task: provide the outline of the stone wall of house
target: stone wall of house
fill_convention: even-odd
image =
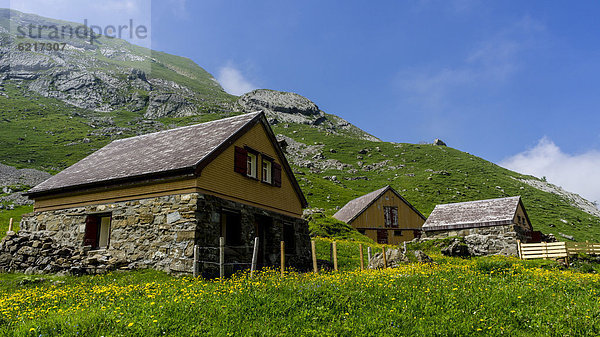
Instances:
[[[529,238],[528,233],[523,227],[516,225],[505,225],[503,226],[495,226],[437,231],[425,231],[423,235],[422,239],[442,239],[450,237],[463,237],[465,242],[469,248],[470,253],[477,256],[499,254],[503,255],[518,256],[517,243],[517,239],[526,242]]]
[[[260,235],[258,231],[260,226],[264,232],[262,236],[264,242],[259,242],[261,252],[258,266],[278,266],[280,262],[280,243],[283,239],[283,226],[286,224],[293,227],[295,235],[293,249],[286,254],[286,264],[301,270],[310,268],[310,241],[308,224],[305,220],[284,215],[248,205],[208,195],[198,196],[199,222],[197,237],[197,243],[200,248],[199,260],[204,261],[200,266],[200,273],[206,277],[218,276],[219,270],[216,264],[219,260],[219,238],[221,234],[221,218],[223,211],[239,214],[241,223],[241,239],[240,246],[234,247],[226,247],[225,252],[226,274],[228,275],[240,269],[248,269],[251,262],[254,238]],[[237,262],[237,265],[230,265]]]
[[[31,236],[50,239],[55,249],[68,249],[75,253],[71,254],[69,263],[55,263],[54,269],[64,270],[70,262],[76,270],[92,273],[101,272],[108,269],[117,269],[152,268],[169,272],[189,272],[192,268],[193,248],[197,224],[197,193],[191,193],[128,201],[33,213],[23,217],[19,236]],[[94,250],[83,246],[86,218],[90,214],[108,214],[111,213],[110,239],[108,248]],[[44,265],[45,260],[37,260],[32,265],[35,271],[50,267]],[[13,266],[14,270],[22,270]],[[26,240],[20,244],[27,244]],[[10,241],[4,245],[10,245]]]
[[[34,273],[43,272],[98,273],[108,270],[121,269],[151,268],[174,273],[192,273],[194,248],[195,243],[201,247],[199,259],[207,262],[200,265],[202,274],[209,277],[218,275],[218,248],[221,231],[221,214],[225,210],[239,214],[241,221],[241,245],[247,248],[226,247],[226,263],[245,263],[236,267],[232,265],[227,267],[228,274],[242,268],[249,268],[252,254],[252,244],[261,219],[271,219],[273,225],[265,226],[262,260],[258,262],[265,266],[278,264],[280,245],[283,235],[282,227],[284,223],[293,226],[295,235],[295,248],[286,257],[288,264],[302,269],[308,266],[310,260],[308,225],[306,221],[208,195],[196,193],[190,193],[129,201],[33,213],[24,216],[21,222],[21,229],[19,233],[8,235],[0,244],[0,270]],[[106,214],[111,214],[110,238],[108,248],[92,250],[83,246],[86,223],[86,217],[90,214]]]

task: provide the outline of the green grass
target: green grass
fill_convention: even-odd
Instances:
[[[11,210],[0,210],[0,239],[5,236],[9,226],[9,222],[10,218],[13,218],[13,230],[18,231],[20,227],[19,226],[21,220],[22,214],[29,213],[33,211],[33,206],[18,206]]]
[[[227,336],[470,336],[591,336],[600,334],[599,275],[562,270],[555,264],[532,261],[525,263],[514,258],[494,257],[467,259],[445,258],[435,255],[438,265],[407,264],[397,269],[298,274],[290,271],[282,278],[277,271],[264,271],[252,280],[242,273],[223,282],[172,276],[153,271],[120,272],[97,276],[29,276],[18,274],[0,274],[0,335],[21,336],[118,336],[171,336],[194,335]]]

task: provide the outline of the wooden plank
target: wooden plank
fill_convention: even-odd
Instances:
[[[193,253],[194,257],[193,264],[193,276],[194,278],[198,277],[199,271],[199,262],[198,264],[199,256],[199,249],[198,245],[194,245],[194,249]]]
[[[337,245],[336,241],[333,241],[332,245],[333,253],[333,257],[334,271],[338,271],[337,251]]]
[[[362,244],[359,244],[359,250],[360,266],[362,272],[364,269],[364,264],[363,249]]]
[[[252,279],[254,271],[256,270],[257,264],[258,255],[259,247],[259,237],[255,237],[253,251],[251,267],[250,276]]]
[[[387,263],[386,250],[384,246],[382,249],[383,256],[384,268],[387,268]]]
[[[524,259],[543,258],[548,258],[563,257],[567,257],[567,254],[533,254],[531,255],[526,255],[525,254]]]
[[[225,244],[225,238],[220,236],[219,241],[219,268],[220,280],[223,280],[224,276],[224,272],[225,254],[225,248],[224,250]]]
[[[316,248],[315,241],[313,240],[311,240],[311,251],[312,255],[313,269],[314,273],[318,273],[317,259],[316,254]]]
[[[280,260],[281,268],[281,276],[284,276],[285,268],[285,242],[283,241],[282,240],[280,244],[281,254],[281,262]]]

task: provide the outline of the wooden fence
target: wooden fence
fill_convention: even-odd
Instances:
[[[524,259],[546,259],[550,258],[552,259],[567,258],[571,255],[575,255],[579,253],[583,253],[593,255],[600,255],[600,243],[578,242],[556,242],[548,243],[544,242],[538,243],[522,243],[518,240],[518,248],[519,258]]]
[[[200,275],[200,264],[213,264],[219,266],[219,276],[221,280],[225,277],[225,266],[234,265],[250,265],[250,277],[252,277],[257,267],[257,262],[259,246],[259,237],[254,238],[254,246],[226,246],[224,237],[219,237],[219,247],[201,247],[197,245],[194,246],[193,269],[193,276],[196,277]],[[252,257],[250,263],[239,262],[225,263],[225,248],[252,248]],[[218,249],[219,262],[201,260],[200,249]],[[338,266],[337,241],[333,241],[330,246],[330,256],[334,271],[339,271]],[[286,264],[285,259],[285,241],[280,241],[280,268],[282,277],[285,273]],[[311,240],[311,249],[313,272],[318,273],[318,269],[316,251],[316,245],[314,240]],[[364,259],[363,244],[358,244],[358,252],[360,259],[359,265],[361,271],[365,269]],[[386,249],[382,246],[384,268],[388,267],[386,256]],[[367,258],[370,262],[372,255],[372,251],[371,247],[367,247]],[[406,252],[406,243],[403,251]]]

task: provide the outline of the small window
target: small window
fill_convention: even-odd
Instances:
[[[266,183],[271,184],[272,182],[272,163],[269,159],[263,158],[262,163],[262,181]]]
[[[256,178],[257,178],[257,166],[256,168],[257,162],[257,155],[253,153],[247,153],[247,168],[246,173],[249,177]]]
[[[402,231],[400,230],[394,230],[394,236],[402,236]]]
[[[296,250],[296,245],[295,234],[294,225],[291,223],[284,223],[283,226],[283,236],[285,243],[285,253],[288,254],[294,254]]]
[[[109,244],[110,232],[111,218],[111,214],[104,214],[102,215],[88,215],[86,219],[86,224],[84,238],[84,246],[90,246],[95,249],[107,248]]]
[[[384,206],[383,209],[384,213],[384,217],[385,227],[398,227],[398,208],[394,206]]]

